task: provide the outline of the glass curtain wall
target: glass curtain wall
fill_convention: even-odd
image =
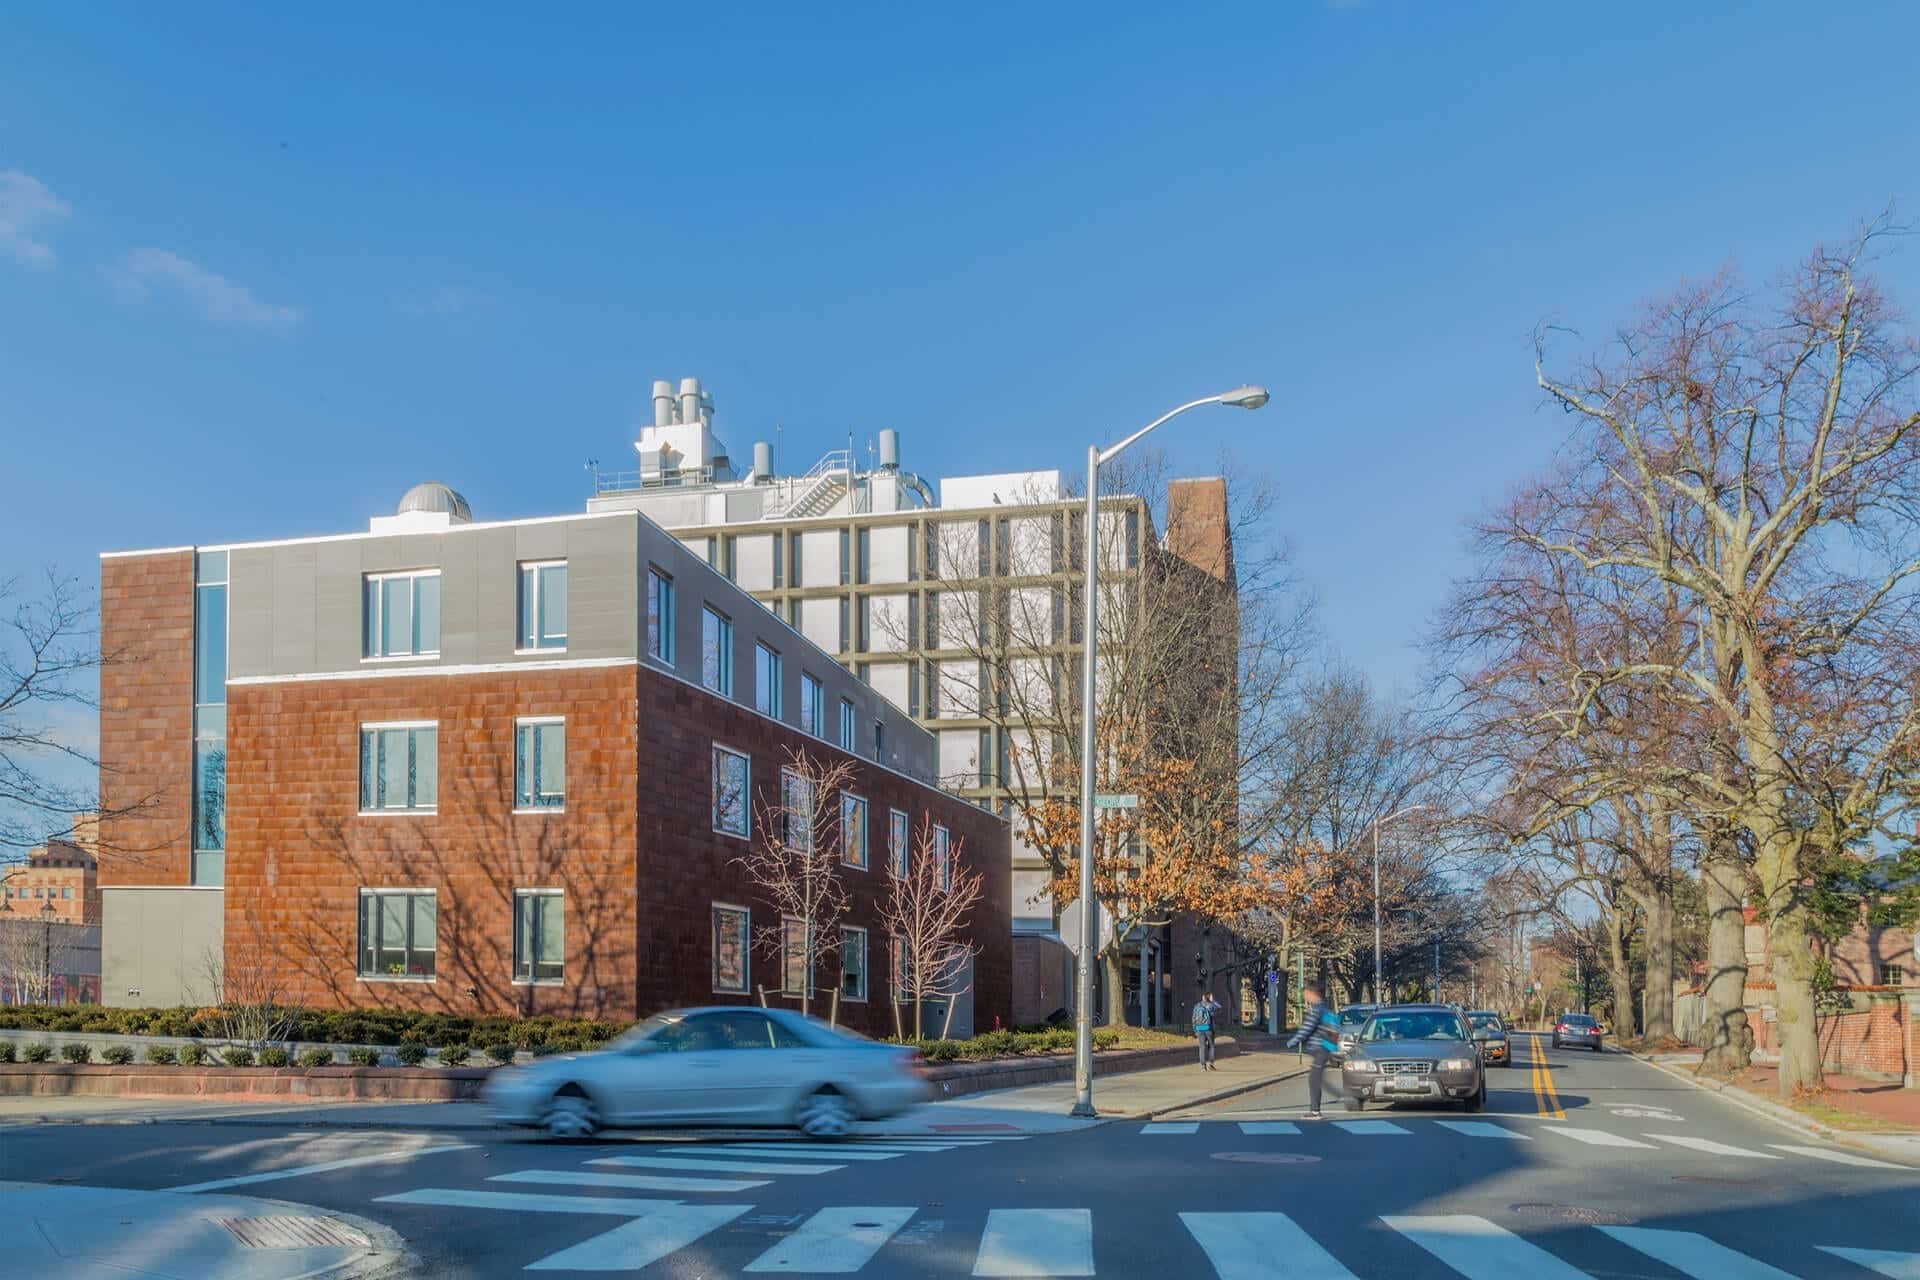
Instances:
[[[228,665],[228,552],[208,552],[195,555],[194,692],[194,784],[190,884],[220,886],[224,885],[226,782],[226,709],[225,687]]]

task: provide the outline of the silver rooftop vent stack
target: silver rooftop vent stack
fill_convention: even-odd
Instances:
[[[899,438],[897,429],[887,428],[881,430],[878,435],[878,464],[881,469],[887,471],[897,471],[900,465]]]
[[[757,483],[771,483],[773,476],[772,449],[770,443],[763,441],[756,441],[753,446],[753,461],[752,480]]]
[[[472,517],[469,505],[464,497],[447,485],[435,481],[412,486],[403,496],[396,509],[396,515],[404,515],[415,512],[444,513],[455,523],[471,523]]]
[[[690,377],[681,379],[679,386],[680,422],[687,425],[692,425],[702,421],[702,397],[699,379]]]
[[[673,424],[675,403],[672,384],[665,380],[654,380],[652,387],[652,395],[655,427],[665,427]]]

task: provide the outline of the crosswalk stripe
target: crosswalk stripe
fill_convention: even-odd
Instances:
[[[1743,1158],[1776,1160],[1782,1157],[1771,1153],[1755,1151],[1687,1135],[1660,1133],[1648,1133],[1644,1136],[1675,1145],[1714,1155]]]
[[[1439,1120],[1435,1122],[1440,1126],[1472,1137],[1520,1140],[1531,1140],[1530,1136],[1515,1131],[1494,1123],[1483,1121],[1465,1121]]]
[[[1545,1127],[1546,1131],[1591,1145],[1624,1148],[1655,1149],[1652,1144],[1603,1131],[1551,1125]]]
[[[751,1205],[701,1205],[671,1204],[529,1264],[526,1270],[628,1271],[644,1267],[689,1245],[749,1210]]]
[[[440,1144],[409,1148],[294,1167],[288,1167],[168,1188],[177,1193],[204,1192],[372,1164],[409,1160],[427,1154],[473,1150],[477,1144]]]
[[[1834,1246],[1815,1246],[1821,1250],[1875,1272],[1889,1280],[1920,1280],[1920,1253],[1913,1253]]]
[[[573,1185],[650,1191],[732,1193],[770,1185],[767,1180],[737,1179],[717,1179],[615,1174],[533,1169],[492,1176],[487,1181],[551,1185]]]
[[[1183,1212],[1178,1216],[1205,1253],[1220,1280],[1270,1280],[1284,1261],[1284,1274],[1291,1280],[1355,1280],[1353,1275],[1284,1213],[1209,1213]]]
[[[1442,1216],[1385,1216],[1381,1221],[1470,1280],[1511,1280],[1515,1276],[1526,1276],[1534,1280],[1588,1280],[1588,1276],[1552,1254],[1481,1217],[1466,1215]]]
[[[774,1157],[808,1160],[830,1159],[867,1162],[891,1160],[913,1153],[906,1150],[889,1150],[866,1148],[836,1148],[829,1146],[817,1146],[770,1144],[732,1144],[724,1146],[702,1145],[664,1145],[651,1149],[668,1155],[725,1158],[731,1158],[736,1154],[756,1158]]]
[[[1091,1210],[1085,1209],[990,1209],[972,1273],[975,1277],[1072,1277],[1093,1275]]]
[[[626,1197],[575,1196],[433,1188],[422,1189],[375,1198],[376,1202],[514,1211],[639,1216],[673,1204],[677,1201]]]
[[[1601,1225],[1599,1230],[1638,1252],[1696,1280],[1795,1280],[1790,1274],[1713,1241],[1698,1233],[1673,1230]]]
[[[1891,1162],[1879,1160],[1851,1153],[1817,1147],[1781,1144],[1766,1144],[1777,1150],[1830,1162],[1854,1166],[1910,1171],[1909,1167]]]
[[[1197,1122],[1156,1122],[1143,1125],[1139,1132],[1143,1134],[1183,1135],[1197,1133],[1199,1126]]]
[[[837,1154],[851,1150],[881,1153],[902,1154],[926,1150],[947,1150],[958,1144],[951,1142],[912,1143],[887,1141],[829,1142],[767,1141],[744,1141],[722,1144],[703,1144],[709,1149],[795,1150],[823,1154]]]
[[[1283,1121],[1262,1121],[1260,1122],[1239,1122],[1239,1129],[1248,1136],[1297,1135],[1301,1132],[1295,1123]]]
[[[685,1157],[619,1156],[591,1160],[586,1163],[649,1169],[661,1169],[700,1172],[813,1175],[845,1169],[845,1164],[825,1163],[811,1164],[785,1161],[708,1159]]]
[[[858,1271],[918,1211],[913,1207],[864,1207],[824,1208],[812,1215],[800,1228],[764,1252],[744,1269],[749,1272],[849,1273]]]
[[[1383,1120],[1335,1120],[1334,1124],[1345,1132],[1361,1136],[1408,1135],[1410,1131],[1395,1123]]]

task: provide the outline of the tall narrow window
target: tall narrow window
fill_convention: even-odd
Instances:
[[[843,793],[841,799],[840,827],[841,845],[841,860],[844,864],[864,870],[868,865],[868,806],[865,798]]]
[[[715,831],[744,838],[750,836],[750,759],[746,754],[716,745],[712,748],[712,827]]]
[[[852,581],[851,548],[850,530],[843,528],[838,532],[839,572],[839,585],[847,585]]]
[[[438,656],[440,649],[440,570],[436,569],[366,575],[363,580],[363,659]]]
[[[756,644],[755,661],[755,708],[763,714],[778,719],[782,714],[781,686],[782,682],[782,664],[780,655],[774,650],[763,644]]]
[[[421,980],[434,978],[436,967],[437,901],[434,891],[362,889],[359,900],[359,975],[363,978]]]
[[[950,889],[952,884],[952,870],[950,852],[950,835],[947,827],[936,824],[933,828],[933,854],[936,877],[942,889]]]
[[[516,721],[516,774],[515,809],[520,810],[563,809],[565,800],[565,728],[563,718],[523,718]]]
[[[702,611],[702,683],[709,689],[729,697],[733,691],[733,628],[730,620],[710,607],[704,607]]]
[[[674,589],[672,579],[658,570],[650,567],[647,574],[647,646],[649,655],[670,666],[674,660]]]
[[[362,812],[434,812],[437,807],[437,725],[430,723],[363,725],[360,731],[360,808]]]
[[[567,643],[568,578],[566,561],[521,563],[519,571],[517,646],[519,650],[564,649]]]
[[[747,907],[716,903],[711,908],[712,928],[712,988],[716,993],[745,994],[750,990],[750,912]]]
[[[562,981],[564,966],[564,893],[558,889],[516,890],[514,897],[514,983],[557,984]]]
[[[851,752],[856,751],[856,737],[857,715],[853,701],[842,698],[839,707],[839,744],[842,749]]]
[[[810,996],[815,988],[809,952],[815,948],[809,947],[808,925],[804,920],[789,917],[782,920],[781,947],[782,988],[784,994],[798,996],[804,989]]]
[[[801,682],[800,729],[814,737],[825,737],[826,722],[824,716],[824,687],[818,679],[803,672]]]
[[[783,770],[781,780],[781,805],[782,841],[791,848],[810,852],[813,848],[813,809],[814,803],[813,782],[792,770]]]
[[[906,812],[896,809],[890,809],[888,831],[888,854],[892,871],[896,876],[905,877],[908,871],[909,830],[909,818]]]
[[[884,725],[882,721],[875,719],[872,726],[872,759],[876,762],[884,763]]]
[[[864,1001],[868,998],[867,963],[867,930],[845,925],[841,931],[839,954],[841,973],[841,998],[852,1001]]]
[[[228,552],[212,552],[195,555],[195,590],[193,695],[194,773],[190,882],[195,885],[224,885],[226,780],[226,681],[228,674]]]

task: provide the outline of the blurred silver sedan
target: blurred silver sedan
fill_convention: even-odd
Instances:
[[[647,1019],[599,1051],[548,1057],[526,1066],[497,1069],[486,1083],[482,1098],[500,1122],[543,1129],[553,1137],[583,1138],[606,1126],[662,1126],[795,1127],[816,1138],[846,1135],[855,1121],[894,1115],[933,1096],[916,1049],[881,1044],[789,1011],[727,1006],[665,1012]]]

